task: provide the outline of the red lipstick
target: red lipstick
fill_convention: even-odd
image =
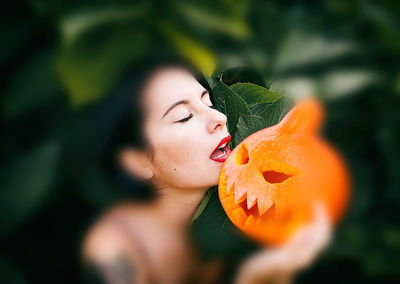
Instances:
[[[229,143],[231,139],[231,137],[229,134],[228,136],[222,139],[212,153],[210,157],[211,160],[218,162],[225,162],[231,152],[230,148],[229,147]]]

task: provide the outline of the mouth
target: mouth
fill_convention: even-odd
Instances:
[[[231,137],[229,134],[227,137],[223,138],[212,153],[210,157],[211,160],[218,162],[225,162],[225,161],[229,156],[231,152],[230,148],[229,147],[229,143],[231,139]]]

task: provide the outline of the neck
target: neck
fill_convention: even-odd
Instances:
[[[186,228],[190,223],[192,218],[202,199],[208,188],[204,188],[195,190],[186,190],[180,189],[169,188],[161,190],[160,196],[154,203],[155,207],[163,221],[169,225],[173,226],[177,226],[182,228]]]

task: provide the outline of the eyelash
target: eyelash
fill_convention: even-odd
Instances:
[[[193,116],[192,112],[189,116],[181,120],[177,121],[177,123],[184,123],[191,119]],[[209,106],[210,108],[215,109],[216,109],[215,106],[211,105],[213,106]]]
[[[183,123],[189,120],[193,117],[193,116],[192,112],[189,116],[181,120],[177,121],[179,123]]]

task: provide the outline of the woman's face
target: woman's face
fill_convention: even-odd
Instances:
[[[162,187],[185,188],[207,188],[217,184],[222,166],[230,152],[228,146],[220,150],[214,151],[230,140],[226,124],[227,119],[225,115],[214,109],[210,100],[210,96],[207,91],[194,77],[191,73],[181,67],[165,67],[155,72],[145,86],[143,94],[143,102],[146,115],[144,127],[145,134],[152,146],[153,157],[152,162],[152,168],[154,175],[154,179],[157,185]]]

